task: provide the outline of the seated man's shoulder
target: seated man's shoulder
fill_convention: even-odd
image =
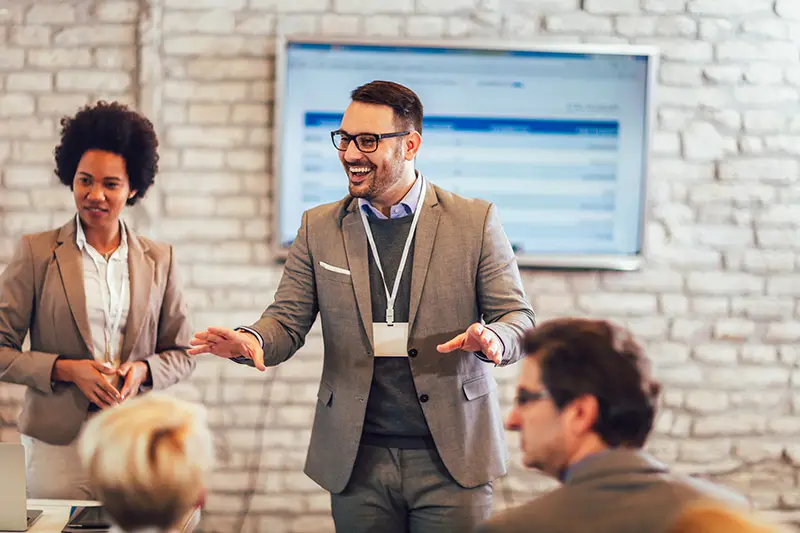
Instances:
[[[617,459],[625,467],[615,475],[607,479],[608,483],[623,485],[650,498],[680,506],[685,501],[692,501],[701,498],[718,500],[731,503],[742,503],[747,504],[747,499],[731,489],[704,479],[693,477],[677,471],[645,452],[632,452],[618,451],[612,457]]]
[[[676,485],[680,487],[685,494],[687,499],[706,499],[718,501],[725,504],[738,506],[745,508],[750,507],[750,502],[745,496],[728,487],[700,478],[682,475],[676,477]]]

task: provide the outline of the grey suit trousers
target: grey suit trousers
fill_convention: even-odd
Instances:
[[[448,533],[472,531],[476,525],[490,515],[493,495],[491,482],[474,488],[463,488],[451,477],[435,449],[420,450],[388,448],[360,445],[351,479],[343,492],[331,495],[332,513],[337,533]]]

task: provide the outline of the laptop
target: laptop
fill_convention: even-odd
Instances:
[[[0,443],[0,471],[3,477],[3,481],[0,485],[0,531],[20,532],[27,531],[43,514],[43,510],[27,510],[26,465],[24,448],[22,444],[14,443]]]

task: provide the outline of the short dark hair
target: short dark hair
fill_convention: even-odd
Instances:
[[[370,104],[390,106],[393,110],[395,115],[395,119],[399,126],[422,133],[423,111],[423,106],[417,94],[405,86],[389,81],[376,80],[354,89],[351,93],[352,101]]]
[[[93,106],[86,106],[80,109],[74,117],[62,117],[61,122],[61,141],[54,151],[56,168],[55,173],[63,184],[72,187],[77,167],[84,153],[90,150],[101,150],[117,154],[124,159],[131,189],[137,191],[135,195],[127,200],[127,205],[134,205],[154,183],[158,167],[158,140],[152,123],[144,116],[130,109],[126,105],[116,102],[99,101]]]
[[[541,380],[559,410],[581,396],[590,395],[596,397],[599,408],[598,418],[593,429],[608,446],[629,446],[639,448],[643,446],[653,427],[661,385],[652,378],[650,361],[628,331],[607,321],[581,318],[560,318],[547,321],[526,333],[522,343],[525,353],[538,361],[541,373]]]

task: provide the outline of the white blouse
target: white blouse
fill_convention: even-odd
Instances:
[[[121,243],[107,260],[93,247],[87,241],[79,218],[76,214],[76,243],[82,254],[83,262],[83,276],[86,301],[86,308],[92,341],[92,350],[95,361],[111,363],[115,367],[119,366],[126,321],[130,305],[130,285],[128,259],[128,243],[124,223],[120,220]]]

